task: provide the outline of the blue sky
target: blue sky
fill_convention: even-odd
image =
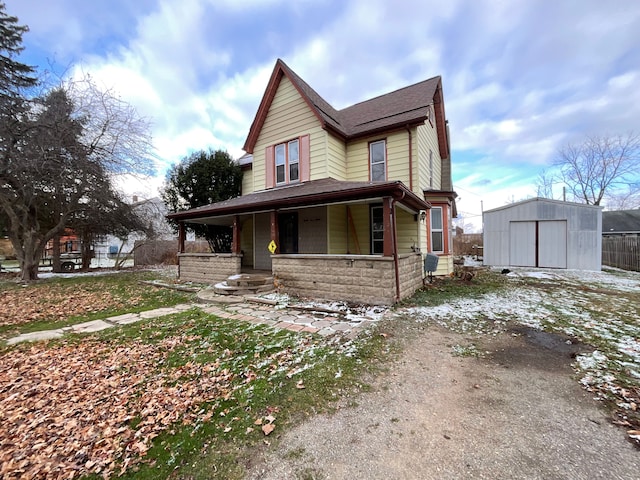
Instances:
[[[223,148],[238,157],[277,57],[281,58],[336,109],[441,74],[451,135],[454,187],[459,195],[460,223],[480,228],[481,203],[485,210],[536,195],[537,178],[561,145],[594,134],[623,134],[640,128],[640,2],[636,0],[422,0],[296,0],[5,0],[7,12],[29,26],[22,61],[74,76],[80,69],[116,91],[152,121],[154,141],[159,158],[157,178],[123,185],[129,194],[155,196],[167,166],[196,149]]]

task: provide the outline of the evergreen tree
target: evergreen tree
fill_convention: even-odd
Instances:
[[[173,166],[168,172],[162,197],[169,211],[182,211],[226,200],[237,196],[241,194],[242,174],[241,168],[226,151],[216,150],[207,152],[203,151],[196,152],[182,159],[180,163]],[[227,252],[231,251],[232,232],[230,227],[223,225],[190,224],[188,229],[197,235],[205,238],[213,252]]]

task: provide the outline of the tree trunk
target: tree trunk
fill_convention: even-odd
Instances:
[[[52,264],[52,271],[56,273],[60,273],[62,272],[60,252],[60,235],[55,235],[52,239],[52,250],[51,254]],[[46,258],[46,252],[45,255]]]
[[[19,261],[21,272],[21,280],[28,282],[38,279],[38,269],[42,254],[43,245],[36,237],[35,232],[24,232],[24,236],[21,243],[18,238],[11,235],[10,237]]]
[[[93,256],[92,245],[92,240],[93,240],[91,236],[83,237],[81,244],[82,260],[82,269],[87,271],[90,267],[91,260]]]

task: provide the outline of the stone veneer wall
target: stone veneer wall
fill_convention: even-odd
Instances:
[[[226,280],[229,276],[237,274],[241,272],[241,265],[242,255],[235,254],[195,253],[183,253],[178,254],[179,266],[179,277],[181,280],[194,282],[215,284]]]
[[[286,293],[304,297],[333,300],[342,300],[370,304],[394,304],[396,288],[393,258],[387,257],[364,255],[274,255],[272,259],[273,271],[277,282]],[[401,297],[406,298],[422,286],[422,258],[420,254],[406,254],[399,257],[401,288]]]
[[[401,254],[399,257],[400,284],[401,300],[411,296],[417,290],[423,287],[423,256],[419,253],[413,254]]]

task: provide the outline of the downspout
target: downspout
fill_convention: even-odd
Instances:
[[[408,138],[409,146],[408,144],[409,166],[409,188],[412,192],[413,190],[413,171],[412,138],[412,134],[409,125],[407,125]]]
[[[396,199],[392,198],[390,208],[392,218],[391,219],[392,226],[393,244],[393,249],[394,265],[396,288],[395,303],[400,301],[401,292],[401,288],[399,272],[399,260],[397,240],[397,235],[396,218],[395,209]],[[401,200],[405,196],[404,191],[401,198]]]

